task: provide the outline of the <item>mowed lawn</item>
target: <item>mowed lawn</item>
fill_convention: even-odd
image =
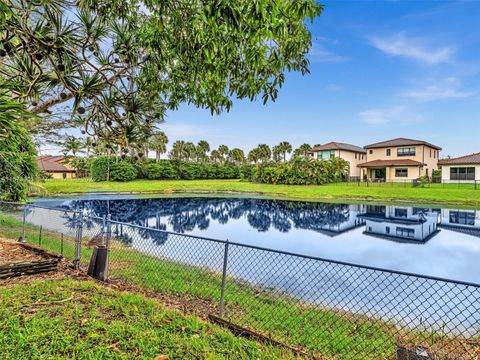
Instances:
[[[237,337],[225,329],[205,322],[193,316],[185,316],[176,311],[166,309],[158,302],[133,293],[110,290],[91,281],[67,280],[50,280],[21,285],[5,286],[0,282],[0,351],[2,359],[62,359],[66,358],[85,359],[272,359],[291,359],[295,356],[284,349]]]
[[[44,187],[48,195],[54,195],[97,192],[128,193],[161,193],[190,192],[201,192],[240,193],[255,194],[278,198],[312,200],[349,200],[405,201],[415,203],[436,203],[456,205],[480,206],[480,183],[477,191],[472,184],[432,184],[425,187],[413,187],[402,184],[372,184],[368,187],[363,184],[359,187],[355,184],[332,184],[317,186],[280,185],[260,184],[237,180],[139,180],[125,183],[113,182],[95,182],[83,179],[74,180],[50,180],[37,185]]]

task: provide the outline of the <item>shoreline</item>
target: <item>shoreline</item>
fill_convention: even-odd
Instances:
[[[394,204],[407,206],[424,205],[440,206],[450,208],[454,208],[459,206],[470,209],[480,209],[480,202],[476,201],[444,200],[435,200],[419,198],[418,199],[406,198],[366,196],[368,197],[352,196],[333,196],[329,195],[310,197],[298,196],[282,193],[255,191],[229,190],[195,190],[169,189],[167,190],[161,190],[139,191],[135,190],[129,191],[92,191],[62,192],[48,193],[44,195],[32,195],[28,197],[30,201],[38,198],[51,199],[66,197],[94,196],[129,195],[147,196],[152,195],[156,197],[190,197],[204,197],[208,196],[221,197],[249,197],[273,200],[316,202],[343,203]]]

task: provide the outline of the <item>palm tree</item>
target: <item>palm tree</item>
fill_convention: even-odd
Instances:
[[[191,142],[186,142],[182,140],[178,140],[173,143],[172,149],[169,155],[170,159],[174,160],[178,160],[187,161],[193,158],[194,158],[195,152],[196,149],[194,144]]]
[[[258,148],[253,148],[255,149],[250,150],[248,154],[248,160],[251,162],[255,162],[253,163],[257,164],[260,158],[260,154],[259,153]]]
[[[210,146],[208,142],[205,140],[200,140],[197,145],[196,148],[197,161],[199,162],[203,162],[207,160],[208,159],[208,155],[207,154],[210,150]]]
[[[84,145],[85,150],[86,148],[86,154],[87,158],[90,157],[90,153],[93,147],[93,142],[91,138],[89,137],[88,136],[85,140]]]
[[[68,155],[71,152],[75,158],[77,153],[82,151],[84,146],[84,143],[80,140],[73,136],[68,136],[63,143],[63,152]]]
[[[305,157],[309,154],[308,153],[312,148],[309,144],[305,143],[301,145],[296,149],[294,150],[293,155],[294,158],[299,157]]]
[[[211,161],[214,163],[222,163],[224,159],[222,155],[219,150],[212,150],[210,156]]]
[[[274,145],[272,149],[272,153],[273,161],[275,162],[279,162],[281,159],[281,155],[283,152],[283,150],[280,145]]]
[[[162,154],[166,152],[166,147],[168,143],[168,138],[166,134],[162,131],[158,131],[151,136],[149,140],[148,145],[149,150],[155,151],[156,157],[156,162],[159,162]]]
[[[259,144],[257,148],[258,149],[259,159],[264,163],[268,162],[271,158],[272,154],[272,152],[270,148],[267,144]]]
[[[282,141],[278,146],[283,156],[283,161],[286,162],[286,158],[288,152],[289,155],[292,151],[292,147],[290,143],[286,141]]]
[[[230,162],[231,161],[237,165],[241,164],[245,162],[245,156],[243,150],[242,150],[238,148],[233,148],[235,149],[230,150],[228,157]]]

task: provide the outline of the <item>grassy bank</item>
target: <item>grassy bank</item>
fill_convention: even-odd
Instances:
[[[141,180],[123,183],[113,182],[100,182],[96,183],[88,180],[75,179],[73,180],[52,180],[39,184],[45,188],[49,195],[76,194],[80,193],[101,192],[124,193],[163,193],[186,192],[219,192],[252,193],[272,197],[290,199],[319,200],[346,200],[395,201],[434,203],[457,205],[480,206],[480,190],[474,190],[471,184],[460,185],[452,184],[432,184],[428,187],[418,187],[414,188],[403,184],[374,184],[368,187],[364,185],[360,186],[340,184],[333,184],[317,186],[274,185],[253,183],[237,180],[187,180],[157,181]]]
[[[392,325],[382,321],[324,308],[308,306],[292,298],[270,293],[229,278],[227,282],[226,301],[226,317],[235,323],[252,328],[256,331],[273,337],[287,344],[304,348],[312,353],[342,359],[351,359],[355,358],[370,359],[388,358],[395,353],[395,345],[399,334],[406,339],[419,341],[425,345],[434,344],[438,339],[435,334],[401,333]],[[152,291],[175,297],[180,297],[198,311],[216,312],[220,297],[221,275],[208,270],[155,258],[113,242],[110,258],[110,277],[124,280]],[[21,222],[7,215],[0,215],[0,235],[18,239],[21,232]],[[42,247],[58,252],[60,248],[59,235],[53,232],[43,231]],[[27,230],[28,242],[37,243],[39,229],[30,225]],[[65,237],[64,253],[73,254],[73,243],[71,238]],[[90,249],[83,247],[82,252],[83,265],[86,265],[91,253]]]
[[[170,359],[290,359],[294,356],[285,350],[236,337],[228,331],[217,326],[206,323],[193,316],[183,316],[178,311],[167,310],[157,302],[133,293],[113,291],[89,281],[67,280],[55,281],[39,281],[26,285],[0,286],[0,351],[3,359],[61,358],[94,359],[104,358],[113,359],[125,359],[138,358],[153,359],[165,355]]]

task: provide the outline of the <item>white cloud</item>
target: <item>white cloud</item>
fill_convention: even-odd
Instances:
[[[370,38],[370,44],[376,48],[391,56],[397,56],[406,57],[412,59],[431,65],[447,62],[450,62],[455,51],[454,48],[446,46],[434,49],[432,48],[427,48],[420,39],[416,38],[408,37],[403,33],[398,33],[393,35],[385,37],[378,37]]]
[[[439,100],[448,99],[462,98],[470,96],[475,94],[472,92],[467,92],[460,89],[460,82],[455,78],[451,77],[446,79],[445,81],[438,81],[434,84],[427,85],[414,89],[410,89],[406,91],[401,94],[405,97],[413,99],[417,101],[424,102]]]
[[[363,111],[359,114],[362,121],[367,124],[375,126],[391,124],[394,125],[406,125],[423,121],[423,117],[420,115],[411,111],[411,110],[404,106],[390,106],[392,107],[377,108],[373,108]]]
[[[317,40],[318,41],[313,41],[312,46],[309,52],[308,56],[311,62],[340,62],[345,61],[349,58],[339,55],[328,49],[321,43]],[[337,43],[332,43],[335,44]]]

